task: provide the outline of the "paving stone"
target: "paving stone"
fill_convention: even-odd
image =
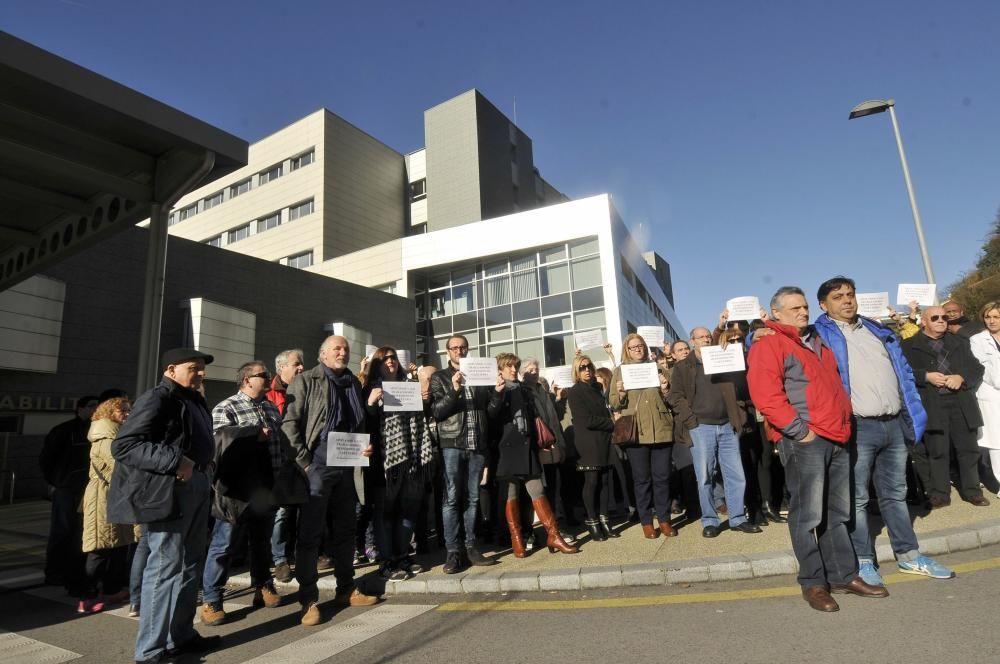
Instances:
[[[921,537],[918,538],[919,548],[922,553],[928,555],[941,555],[949,553],[949,547],[946,535],[933,535],[927,538]]]
[[[419,578],[410,579],[403,581],[392,581],[392,594],[424,594],[428,593],[428,584],[427,580]],[[390,585],[386,583],[386,592],[388,593]]]
[[[598,588],[617,587],[622,586],[622,566],[594,566],[596,567],[582,568],[580,574],[580,587],[583,589]]]
[[[544,571],[539,572],[539,587],[541,591],[556,590],[580,590],[580,568],[573,569]]]
[[[978,528],[978,532],[980,543],[983,546],[991,545],[1000,543],[1000,524],[994,524],[992,525],[982,525]]]
[[[463,586],[463,579],[469,574],[454,574],[450,575],[430,576],[426,578],[426,592],[433,594],[452,594],[465,592]],[[408,579],[407,581],[397,582],[398,583],[406,583],[412,579]]]
[[[753,554],[749,556],[754,577],[763,577],[794,574],[798,573],[798,563],[794,555],[787,552],[776,552],[772,553],[763,553]]]
[[[666,581],[666,571],[663,563],[637,563],[637,564],[622,565],[622,581],[624,586],[634,586],[663,585]]]
[[[753,570],[749,557],[738,555],[731,556],[723,556],[713,557],[706,559],[709,564],[709,577],[711,581],[724,581],[753,578]]]
[[[709,563],[703,559],[692,559],[688,560],[678,561],[675,563],[670,563],[666,570],[666,580],[667,584],[696,583],[705,582],[709,581]]]
[[[956,531],[952,532],[947,535],[948,545],[951,552],[970,550],[980,547],[979,535],[977,531],[972,529],[956,529]]]
[[[530,592],[539,590],[539,571],[515,571],[504,573],[499,580],[500,592]]]
[[[487,593],[500,592],[500,579],[503,573],[499,571],[488,571],[490,572],[472,573],[466,574],[462,579],[462,590],[466,593]]]

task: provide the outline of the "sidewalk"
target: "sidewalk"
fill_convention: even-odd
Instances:
[[[450,576],[442,573],[443,552],[435,551],[417,559],[430,570],[403,582],[384,581],[377,576],[375,564],[357,568],[358,581],[371,592],[383,589],[385,594],[449,594],[590,589],[595,588],[692,583],[794,574],[798,571],[785,524],[770,524],[763,533],[750,535],[724,530],[717,539],[703,539],[699,523],[680,526],[678,537],[645,540],[636,524],[623,529],[621,538],[592,543],[584,536],[577,542],[582,551],[575,555],[550,554],[544,548],[523,559],[515,559],[509,551],[484,547],[484,552],[498,557],[499,565],[470,569]],[[1000,543],[1000,500],[993,498],[990,507],[978,508],[961,501],[956,494],[950,507],[928,513],[922,510],[910,510],[923,553],[933,556]],[[42,569],[50,503],[38,500],[0,507],[0,572],[17,568]],[[890,561],[894,558],[884,531],[875,541],[879,561]],[[325,573],[320,580],[320,588],[334,590],[333,573]],[[230,580],[233,586],[248,586],[250,576],[241,573]],[[293,591],[294,583],[278,584],[284,594]],[[879,518],[871,516],[873,526],[882,526]]]

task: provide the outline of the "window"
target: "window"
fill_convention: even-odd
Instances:
[[[203,209],[206,210],[210,209],[222,203],[224,197],[222,191],[219,191],[211,196],[207,197],[203,200]]]
[[[281,163],[269,169],[263,171],[258,174],[259,185],[262,185],[281,177],[283,172]]]
[[[183,221],[191,217],[195,216],[198,212],[198,205],[199,204],[195,203],[191,205],[181,209],[178,214],[178,222]]]
[[[427,191],[426,178],[424,178],[410,183],[410,198],[411,202],[424,199],[427,195]]]
[[[251,188],[251,179],[247,178],[230,186],[229,191],[230,200],[244,193],[248,192]]]
[[[541,294],[546,295],[563,292],[570,290],[569,266],[564,263],[541,268],[539,272],[541,283]]]
[[[570,257],[578,257],[598,253],[599,249],[599,242],[596,236],[575,240],[570,243]]]
[[[312,199],[296,205],[290,206],[289,211],[289,222],[312,213],[314,210],[314,201]]]
[[[250,236],[251,224],[247,224],[233,229],[227,232],[227,244],[231,244],[238,241],[246,238]]]
[[[178,216],[176,212],[171,212],[168,217],[168,227],[174,225],[178,222]]]
[[[290,171],[295,171],[302,167],[313,163],[314,159],[314,149],[292,158],[290,161]]]
[[[313,251],[309,251],[304,253],[288,257],[287,261],[287,265],[291,267],[301,269],[309,267],[313,264]]]
[[[511,162],[515,164],[518,163],[518,156],[517,145],[511,143],[510,148],[510,154]]]
[[[222,235],[218,235],[211,238],[204,240],[204,243],[210,246],[215,247],[222,247]]]
[[[277,227],[281,224],[281,216],[280,212],[276,212],[257,221],[257,234]]]
[[[620,256],[620,261],[622,274],[624,278],[630,285],[634,286],[636,282],[634,273],[626,261],[623,256]]]
[[[601,285],[601,268],[599,255],[585,259],[579,259],[572,262],[571,265],[574,289],[581,289]]]

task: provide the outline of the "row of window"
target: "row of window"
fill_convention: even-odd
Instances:
[[[297,155],[261,171],[255,175],[239,181],[202,199],[171,213],[168,218],[168,225],[174,225],[221,204],[226,200],[230,200],[248,192],[256,186],[260,186],[281,177],[286,171],[286,166],[288,172],[295,171],[314,162],[316,151],[312,148],[306,152]]]
[[[314,199],[308,200],[268,214],[258,219],[243,224],[218,235],[204,240],[207,245],[218,247],[227,245],[280,226],[285,221],[290,222],[312,213],[314,209]],[[287,210],[287,220],[284,217]]]
[[[627,283],[634,288],[640,300],[642,300],[657,323],[663,326],[665,330],[665,337],[669,339],[671,338],[675,340],[680,338],[663,313],[656,303],[654,299],[642,283],[628,264],[624,256],[619,257],[621,268],[622,276]]]

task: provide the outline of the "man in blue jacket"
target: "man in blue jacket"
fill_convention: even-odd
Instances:
[[[851,445],[854,474],[854,528],[851,534],[859,566],[859,576],[870,585],[885,585],[877,569],[873,540],[867,522],[870,481],[873,477],[879,506],[901,572],[939,578],[952,578],[954,572],[920,553],[906,503],[906,478],[907,442],[919,445],[927,422],[927,416],[919,396],[911,369],[903,355],[899,341],[891,331],[878,323],[858,315],[854,281],[839,275],[820,285],[816,298],[825,313],[816,320],[815,326],[823,340],[834,352],[842,381],[851,401],[854,420]]]

